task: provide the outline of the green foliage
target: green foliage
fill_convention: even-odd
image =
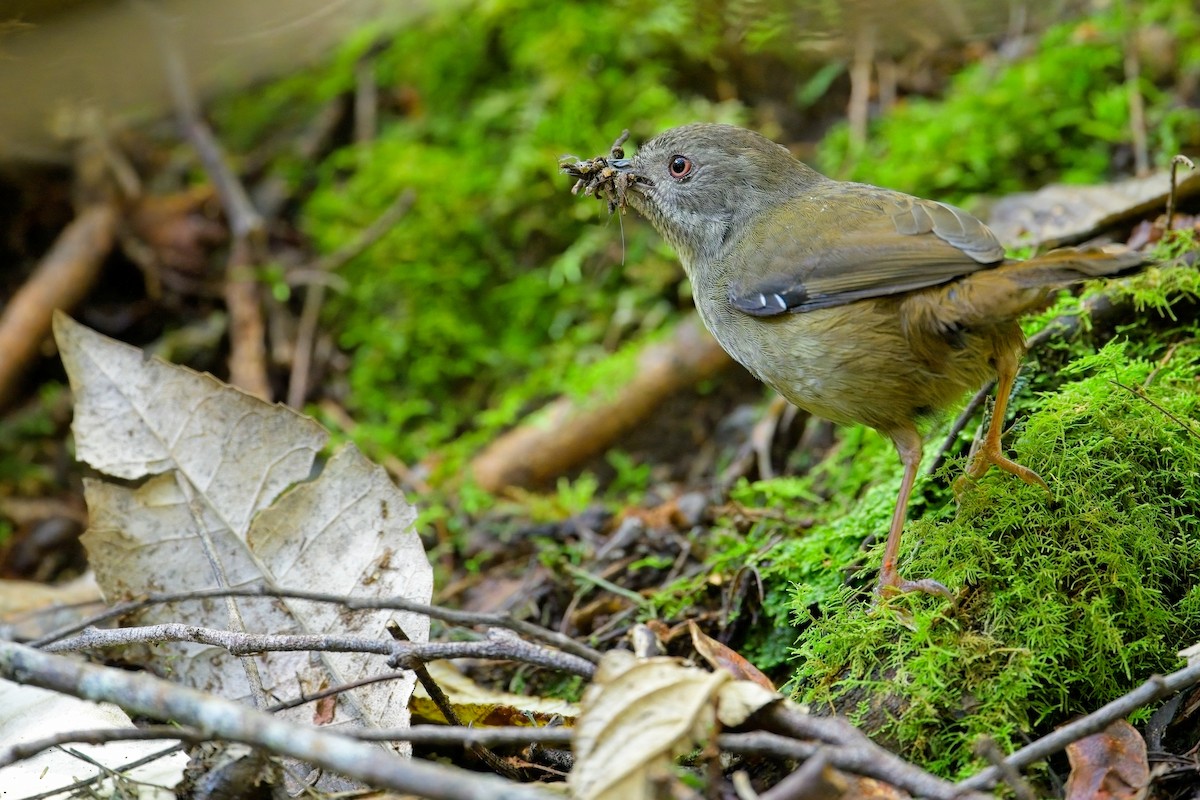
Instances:
[[[1157,0],[1141,4],[1135,21],[1119,2],[1089,18],[1055,26],[1042,37],[1034,54],[1011,62],[985,61],[969,66],[954,77],[944,99],[910,99],[876,122],[864,150],[853,147],[845,124],[832,131],[820,144],[819,160],[824,170],[837,177],[872,182],[917,194],[953,200],[980,193],[1004,194],[1053,182],[1097,182],[1109,176],[1118,151],[1126,147],[1130,137],[1128,90],[1124,82],[1124,39],[1134,23],[1167,22],[1180,46],[1179,71],[1200,70],[1200,47],[1196,46],[1200,14],[1192,5],[1171,0]],[[1184,145],[1200,146],[1200,111],[1180,104],[1145,77],[1139,85],[1145,97],[1150,152],[1163,165]]]
[[[823,613],[804,631],[796,649],[797,683],[806,700],[845,711],[944,775],[960,774],[972,763],[973,740],[986,732],[1008,747],[1039,728],[1106,703],[1155,672],[1177,668],[1176,651],[1200,635],[1200,588],[1193,583],[1200,566],[1200,398],[1194,383],[1200,352],[1194,323],[1170,348],[1157,347],[1157,358],[1135,358],[1124,341],[1117,341],[1061,370],[1068,382],[1040,399],[1010,451],[1048,480],[1054,497],[994,470],[964,495],[957,516],[949,520],[920,519],[907,527],[903,569],[911,576],[932,576],[960,590],[957,607],[916,594],[891,600],[887,609],[871,609],[847,588],[823,596]],[[812,593],[798,592],[793,606],[798,616],[810,617]]]
[[[604,226],[598,205],[573,199],[556,164],[565,151],[594,156],[628,125],[637,139],[687,119],[736,119],[736,108],[677,99],[667,87],[668,56],[675,53],[676,25],[668,4],[649,9],[633,2],[561,4],[550,11],[529,0],[496,0],[471,7],[437,12],[400,32],[376,58],[378,79],[415,97],[410,116],[388,122],[375,142],[344,150],[321,166],[318,188],[304,209],[304,227],[322,251],[334,250],[372,220],[404,189],[414,188],[418,197],[410,214],[381,243],[341,271],[349,286],[327,308],[345,349],[353,353],[346,403],[361,426],[356,439],[412,460],[466,432],[465,451],[561,389],[565,373],[603,358],[616,342],[659,328],[677,305],[677,270],[646,227],[619,218]]]
[[[732,518],[722,519],[695,542],[695,552],[704,554],[706,569],[698,575],[678,580],[655,596],[666,618],[685,617],[693,606],[702,606],[716,576],[724,583],[745,569],[759,574],[764,589],[763,610],[769,621],[752,630],[741,648],[761,669],[771,669],[787,663],[790,655],[792,619],[797,604],[822,602],[840,589],[846,574],[842,568],[854,561],[864,539],[887,527],[900,481],[899,462],[891,442],[872,429],[862,426],[846,428],[834,450],[807,474],[750,482],[741,479],[729,492],[732,506],[760,518],[743,535]]]
[[[37,402],[9,415],[0,425],[0,493],[33,496],[59,488],[53,467],[55,459],[60,457],[55,439],[62,425],[54,419],[55,407],[61,407],[65,385],[49,383],[41,388]],[[0,541],[5,533],[0,529]]]

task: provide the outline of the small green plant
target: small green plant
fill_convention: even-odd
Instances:
[[[32,496],[58,488],[52,465],[56,453],[43,452],[49,443],[52,448],[57,448],[55,437],[62,423],[55,420],[54,408],[60,405],[65,386],[51,383],[42,388],[37,402],[11,414],[0,425],[0,494],[8,493]]]
[[[652,465],[639,462],[622,450],[613,449],[606,454],[606,460],[616,473],[608,484],[607,492],[614,497],[624,497],[624,502],[634,505],[640,503],[650,483]]]

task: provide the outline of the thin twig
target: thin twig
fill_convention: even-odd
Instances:
[[[166,725],[156,725],[138,728],[110,728],[63,731],[40,738],[16,743],[0,749],[0,769],[30,758],[44,751],[68,743],[102,745],[115,742],[130,741],[175,740],[190,742],[200,742],[208,738],[195,728]]]
[[[563,565],[563,569],[578,580],[592,587],[598,587],[618,596],[623,597],[633,603],[637,608],[647,608],[651,602],[644,596],[637,592],[618,585],[613,582],[579,567],[567,563]]]
[[[438,800],[549,800],[559,795],[534,787],[513,784],[498,778],[431,763],[401,758],[380,748],[328,731],[281,720],[236,703],[178,686],[145,673],[136,673],[78,662],[10,642],[0,641],[0,677],[90,700],[116,703],[128,712],[161,720],[171,720],[200,730],[212,737],[246,744],[317,765],[322,768],[371,785]]]
[[[777,734],[780,741],[755,739],[756,745],[765,748],[761,751],[781,755],[791,752],[796,758],[810,758],[820,749],[825,750],[831,764],[840,769],[881,780],[916,795],[934,800],[965,800],[973,796],[957,786],[914,765],[874,743],[861,731],[841,717],[818,717],[802,712],[796,707],[782,703],[774,703],[765,707],[750,718],[750,724],[757,724],[769,733],[760,735]],[[744,743],[729,743],[719,738],[722,747],[738,753],[734,746],[744,748]],[[816,739],[817,743],[795,740]]]
[[[851,152],[856,158],[860,156],[867,137],[872,67],[875,61],[876,45],[876,35],[875,24],[871,19],[858,22],[854,31],[853,52],[850,69],[850,95],[847,114],[849,125]]]
[[[821,749],[798,768],[761,795],[761,800],[796,800],[801,797],[805,800],[838,800],[846,796],[847,784],[846,780],[830,767],[827,750]]]
[[[298,697],[271,705],[266,710],[273,713],[294,708],[326,698],[336,696],[363,687],[383,682],[407,679],[410,675],[410,670],[390,672],[340,684],[310,694],[302,692]]]
[[[191,87],[178,43],[161,23],[157,27],[157,40],[167,75],[167,82],[182,131],[195,150],[206,173],[212,182],[229,222],[234,239],[261,239],[265,230],[265,224],[241,182],[228,166],[222,150],[211,130],[202,118],[199,106]]]
[[[239,178],[229,167],[221,147],[211,129],[203,119],[188,77],[178,40],[166,17],[147,1],[138,5],[151,21],[166,73],[168,86],[182,133],[195,150],[202,166],[212,182],[229,223],[232,240],[226,269],[225,298],[230,318],[230,382],[261,399],[270,400],[271,390],[268,378],[264,323],[254,268],[264,261],[266,231],[264,219],[255,208]]]
[[[512,635],[498,636],[496,630],[483,640],[464,642],[401,642],[352,636],[311,634],[285,635],[257,634],[208,628],[177,623],[113,629],[89,628],[77,636],[46,645],[43,649],[48,652],[68,652],[138,643],[175,642],[192,642],[220,647],[236,657],[266,652],[293,652],[298,651],[371,653],[388,657],[389,666],[410,669],[414,663],[438,659],[475,658],[515,660],[590,678],[594,671],[590,663],[573,655],[559,652],[531,643]]]
[[[1195,168],[1194,162],[1186,156],[1178,154],[1173,157],[1171,162],[1170,185],[1167,201],[1164,230],[1169,233],[1172,229],[1176,207],[1177,191],[1177,167],[1182,164],[1190,170]]]
[[[1147,403],[1181,427],[1190,435],[1196,439],[1200,439],[1200,434],[1186,421],[1150,398],[1143,387],[1131,387],[1110,378],[1109,382],[1116,386],[1125,390]]]
[[[354,141],[361,144],[372,141],[377,134],[378,88],[375,72],[376,59],[374,51],[369,51],[356,61],[354,72],[355,81],[354,104]]]
[[[1141,69],[1138,48],[1132,26],[1130,26],[1124,42],[1124,74],[1128,98],[1130,135],[1134,157],[1136,176],[1142,177],[1149,173],[1149,160],[1145,114],[1145,104],[1141,88]]]
[[[431,725],[417,725],[408,728],[398,729],[360,729],[342,732],[347,736],[364,741],[408,741],[416,744],[434,746],[459,746],[468,747],[473,744],[492,746],[512,746],[536,743],[544,745],[566,746],[571,743],[573,729],[566,727],[509,727],[501,728]]]
[[[976,745],[975,752],[997,768],[1000,780],[1009,787],[1018,800],[1037,800],[1037,796],[1015,767],[1004,763],[1004,757],[995,740],[991,736],[981,736]]]
[[[500,614],[481,614],[421,603],[401,597],[367,598],[283,588],[253,587],[220,588],[183,592],[152,594],[114,606],[106,611],[48,634],[30,643],[31,647],[44,647],[67,636],[150,606],[183,601],[227,597],[252,597],[296,599],[342,605],[351,610],[371,610],[382,609],[412,612],[457,625],[489,627],[507,629],[576,656],[593,664],[599,663],[602,654],[566,635],[523,620],[519,620]]]
[[[98,783],[108,777],[103,772],[89,778],[80,780],[71,784],[22,798],[22,800],[46,800],[66,795],[74,797],[74,793]],[[113,771],[120,773],[129,772],[165,757],[183,749],[183,745],[179,744],[161,750],[120,766]]]
[[[99,278],[103,264],[115,241],[120,219],[116,204],[86,206],[59,234],[53,246],[42,258],[34,272],[19,290],[7,297],[0,315],[0,408],[7,406],[17,397],[21,374],[41,355],[41,349],[51,330],[54,309],[70,311],[84,298]]]
[[[448,724],[454,727],[464,727],[450,700],[432,676],[423,662],[417,659],[410,666],[417,678]],[[521,774],[513,766],[480,743],[471,743],[467,745],[468,751],[496,772],[511,780],[519,780]],[[390,620],[385,628],[397,642],[410,642],[408,635],[395,620]]]
[[[406,742],[432,747],[485,745],[490,746],[522,746],[536,743],[544,745],[565,746],[571,743],[572,730],[565,727],[452,728],[440,725],[419,725],[406,728],[392,729],[370,728],[338,732],[361,741],[384,742]],[[203,734],[196,728],[171,725],[157,725],[138,728],[111,728],[60,732],[46,737],[15,744],[0,750],[0,768],[31,758],[50,748],[69,743],[101,745],[114,742],[129,741],[179,740],[190,743],[210,741],[214,738]],[[105,777],[101,775],[24,799],[35,800],[83,788]],[[182,745],[176,745],[116,769],[117,772],[125,772],[178,751]]]
[[[763,731],[718,735],[717,742],[721,749],[734,754],[764,756],[805,761],[821,754],[833,766],[844,771],[880,780],[918,796],[938,800],[995,800],[991,796],[964,790],[905,761],[871,742],[862,733],[860,742],[831,743],[822,741],[801,740],[788,735]]]
[[[933,475],[943,466],[950,452],[956,444],[959,436],[973,417],[986,401],[996,385],[996,381],[993,379],[979,389],[960,413],[951,426],[939,449],[938,454],[927,471],[927,475]]]
[[[1082,718],[1069,723],[1007,756],[1001,764],[1006,768],[1022,769],[1063,749],[1070,744],[1105,729],[1113,721],[1124,718],[1140,707],[1164,698],[1200,682],[1200,664],[1195,664],[1165,676],[1154,675],[1139,687]],[[999,780],[1001,767],[992,766],[957,784],[960,789],[988,789]]]

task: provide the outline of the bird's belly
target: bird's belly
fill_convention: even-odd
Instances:
[[[984,337],[967,337],[960,347],[940,346],[932,348],[938,356],[918,355],[902,329],[893,304],[866,300],[849,306],[762,318],[751,317],[731,309],[701,308],[702,318],[723,347],[749,371],[800,408],[838,423],[863,423],[886,430],[910,423],[917,416],[944,407],[958,399],[967,389],[980,387],[993,373],[989,363],[993,344]]]

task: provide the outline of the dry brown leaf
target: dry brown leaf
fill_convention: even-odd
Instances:
[[[1056,184],[1046,186],[1035,192],[1010,195],[998,201],[991,210],[988,223],[1001,242],[1008,246],[1026,245],[1049,247],[1078,243],[1110,227],[1146,216],[1164,207],[1170,187],[1170,172],[1160,172],[1145,177],[1092,186]],[[1177,197],[1181,199],[1200,193],[1200,172],[1178,174]]]
[[[428,603],[433,574],[413,526],[415,512],[383,471],[348,445],[334,454],[314,479],[313,466],[329,435],[313,421],[284,407],[266,404],[211,377],[146,356],[139,350],[101,336],[59,314],[54,328],[76,401],[74,432],[78,457],[102,473],[124,481],[88,480],[85,486],[91,525],[83,540],[100,585],[109,600],[155,592],[250,586],[288,587],[328,593],[402,597]],[[334,633],[382,638],[386,620],[395,617],[413,642],[428,640],[426,616],[380,610],[347,614],[338,605],[244,597],[236,602],[248,633]],[[301,652],[256,656],[267,694],[282,699],[367,677],[383,667],[378,655],[327,652],[317,659]],[[250,694],[243,664],[222,649],[189,643],[156,645],[148,662],[184,684],[236,699]],[[332,725],[406,726],[407,703],[415,677],[375,684],[339,695]],[[134,615],[133,624],[183,623],[238,630],[223,600],[157,606]],[[302,722],[311,721],[312,708],[300,707],[281,713]],[[219,561],[226,578],[218,579],[210,557]]]
[[[723,669],[731,673],[736,679],[750,681],[772,692],[776,688],[771,680],[755,666],[738,653],[722,643],[704,634],[694,620],[688,620],[688,626],[694,647],[700,656],[715,669]]]
[[[1149,769],[1145,742],[1133,726],[1124,720],[1117,720],[1101,732],[1084,738],[1067,746],[1067,753],[1071,767],[1066,789],[1066,800],[1132,800],[1143,797],[1143,791],[1149,782]]]
[[[55,585],[18,580],[0,580],[0,639],[25,640],[38,638],[51,631],[76,623],[103,610],[103,597],[92,573],[88,572],[63,584]]]

